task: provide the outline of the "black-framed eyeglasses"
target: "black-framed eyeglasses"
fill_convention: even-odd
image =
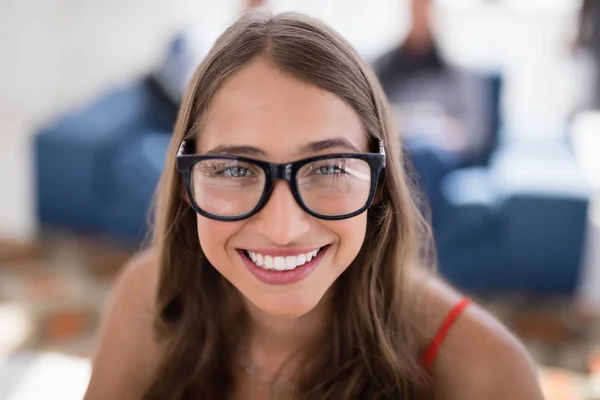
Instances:
[[[250,217],[258,212],[268,202],[276,181],[281,179],[287,181],[294,197],[299,206],[310,215],[325,220],[341,220],[361,214],[371,205],[376,191],[380,173],[386,166],[386,156],[383,144],[380,140],[378,153],[357,153],[320,155],[287,163],[272,163],[244,157],[225,155],[207,155],[191,153],[191,142],[183,140],[180,146],[176,158],[177,168],[182,174],[186,190],[192,207],[198,214],[211,219],[223,221],[239,221]]]

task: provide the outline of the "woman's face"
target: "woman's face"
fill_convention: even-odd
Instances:
[[[266,314],[283,317],[295,317],[303,315],[315,307],[335,281],[357,255],[363,243],[366,229],[366,213],[345,220],[329,221],[316,218],[303,211],[295,200],[287,182],[281,180],[276,183],[268,203],[258,213],[247,219],[235,222],[223,222],[197,216],[197,228],[201,246],[210,263],[252,303]],[[235,155],[279,163],[284,163],[322,154],[361,152],[368,152],[368,140],[359,118],[352,108],[335,96],[279,71],[262,58],[258,58],[229,78],[216,95],[206,116],[206,122],[197,142],[197,152]],[[285,265],[285,271],[275,267]]]

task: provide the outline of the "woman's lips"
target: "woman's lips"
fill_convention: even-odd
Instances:
[[[259,255],[263,257],[262,266],[257,265],[251,258],[250,252],[244,250],[238,249],[238,253],[249,270],[257,279],[264,283],[274,285],[292,284],[301,280],[308,276],[320,263],[329,248],[329,245],[323,247],[319,250],[313,250],[307,253],[298,253],[294,251],[295,255],[284,255],[275,256],[252,252],[255,256]],[[302,265],[292,266],[302,261],[302,256],[312,252],[316,252],[316,255],[309,260],[306,260]],[[286,264],[282,266],[283,258]],[[287,254],[291,253],[286,249]],[[271,257],[271,260],[264,258]]]

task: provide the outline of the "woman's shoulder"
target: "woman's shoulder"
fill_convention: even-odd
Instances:
[[[153,327],[156,291],[158,285],[159,267],[155,252],[150,250],[135,255],[124,267],[115,283],[103,316],[97,342],[96,352],[92,364],[92,374],[85,399],[90,400],[105,398],[139,398],[147,386],[158,365],[160,357],[159,347],[155,339]]]
[[[430,372],[434,383],[435,399],[449,400],[458,399],[464,400],[485,398],[491,400],[497,399],[532,400],[543,398],[539,386],[535,367],[524,347],[508,329],[491,314],[473,301],[465,302],[465,297],[437,276],[423,277],[423,304],[418,315],[420,325],[424,327],[422,346],[425,352],[434,351]]]

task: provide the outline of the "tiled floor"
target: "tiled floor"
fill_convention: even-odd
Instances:
[[[65,400],[80,398],[89,375],[89,357],[93,352],[94,338],[102,308],[116,273],[133,252],[97,240],[56,235],[51,239],[31,248],[22,255],[0,257],[0,327],[0,389],[0,400],[33,400],[45,384],[50,391],[61,390],[59,397]],[[600,320],[577,313],[566,299],[531,299],[516,295],[509,298],[487,299],[482,302],[520,336],[539,365],[548,400],[600,400]],[[66,385],[52,384],[62,379]]]
[[[52,239],[11,253],[6,251],[0,253],[0,400],[31,400],[45,398],[52,399],[81,400],[89,377],[89,359],[93,352],[96,333],[103,306],[115,277],[121,267],[132,253],[117,246],[99,242],[95,240],[54,235]]]
[[[123,250],[115,245],[99,244],[93,240],[76,239],[62,236],[45,242],[36,248],[36,256],[16,256],[4,261],[0,258],[0,315],[8,319],[11,323],[1,324],[9,327],[6,337],[0,336],[0,356],[11,348],[15,349],[55,351],[76,356],[89,357],[92,349],[91,342],[103,304],[109,292],[117,272],[131,255],[131,250]],[[11,337],[10,330],[26,333],[19,344]]]

